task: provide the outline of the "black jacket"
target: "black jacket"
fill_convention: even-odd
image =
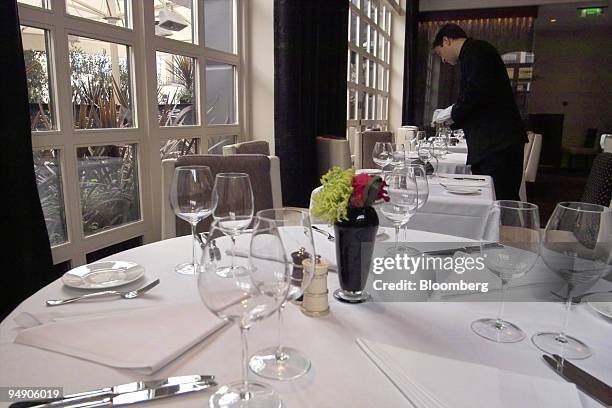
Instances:
[[[527,142],[526,131],[518,109],[516,105],[505,66],[496,49],[486,41],[467,39],[464,43],[459,55],[460,77],[460,88],[458,98],[452,109],[451,116],[454,122],[451,128],[464,130],[468,147],[467,164],[477,164],[493,154],[511,146]]]

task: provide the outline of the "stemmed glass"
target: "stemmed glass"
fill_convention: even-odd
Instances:
[[[566,313],[561,333],[543,332],[532,335],[532,342],[541,350],[550,354],[557,354],[564,358],[571,359],[582,359],[587,358],[592,354],[590,349],[585,343],[574,337],[566,335],[572,299],[576,292],[584,292],[594,285],[601,277],[607,275],[612,269],[612,209],[598,205],[579,202],[560,202],[556,207],[545,229],[542,247],[542,257],[546,265],[567,283]]]
[[[287,302],[297,299],[302,296],[304,289],[311,283],[314,270],[301,267],[301,262],[310,258],[311,265],[315,265],[315,252],[309,215],[306,211],[294,208],[282,208],[259,211],[256,216],[258,225],[266,226],[276,231],[285,249],[285,257],[290,263],[287,267],[292,270],[289,291],[286,299],[278,310],[278,345],[261,350],[253,355],[249,363],[250,369],[256,374],[265,378],[280,380],[288,380],[300,377],[307,373],[311,365],[311,361],[297,349],[283,346],[281,341],[282,325],[282,312]]]
[[[192,263],[184,263],[176,266],[175,271],[181,274],[192,275],[197,273],[196,250],[199,241],[196,236],[196,227],[199,222],[209,216],[213,211],[216,205],[215,197],[212,193],[213,185],[213,179],[209,167],[205,166],[197,166],[180,166],[175,168],[174,174],[170,189],[170,203],[176,216],[190,223],[193,238],[192,257]]]
[[[436,159],[436,166],[434,176],[437,176],[439,172],[439,160],[445,157],[448,152],[448,147],[447,142],[445,137],[441,136],[434,138],[430,144],[431,155]]]
[[[381,204],[381,211],[383,215],[393,223],[395,230],[395,252],[401,252],[409,249],[399,246],[399,232],[402,225],[410,220],[410,219],[416,212],[418,205],[418,190],[414,172],[409,171],[407,168],[400,168],[384,178],[388,188],[389,201]]]
[[[484,264],[490,271],[501,279],[502,289],[500,305],[497,318],[485,318],[474,321],[471,325],[472,330],[481,337],[497,342],[507,343],[518,342],[525,338],[525,334],[518,326],[502,319],[506,292],[511,279],[521,277],[530,271],[536,263],[540,250],[539,210],[537,205],[525,202],[505,200],[494,201],[490,208],[485,225],[481,245],[481,253]]]
[[[226,251],[232,244],[230,239],[220,227],[218,219],[212,223],[208,239],[203,252],[203,264],[198,279],[198,288],[201,300],[208,309],[220,318],[230,320],[239,327],[242,341],[242,379],[219,388],[217,392],[210,397],[209,407],[279,407],[282,403],[278,395],[265,384],[247,381],[248,361],[248,352],[247,333],[253,323],[271,316],[280,306],[285,299],[289,288],[289,270],[285,251],[277,229],[257,223],[251,236],[249,258],[241,258],[236,261]],[[239,261],[248,272],[244,274],[232,274],[224,279],[216,272],[233,264]]]
[[[417,148],[417,153],[419,158],[423,163],[424,166],[426,166],[432,156],[431,155],[431,142],[430,142],[425,139],[421,139]]]
[[[392,144],[392,160],[391,165],[394,169],[395,168],[402,166],[405,164],[406,156],[406,152],[404,144]]]
[[[250,224],[252,220],[254,211],[254,199],[249,175],[245,173],[218,173],[215,179],[213,194],[216,200],[217,204],[213,212],[214,219],[218,221],[218,227],[231,237],[232,244],[232,260],[235,260],[235,243],[237,238]],[[232,263],[228,268],[218,270],[216,273],[223,277],[238,273],[245,273],[246,269],[236,266]]]
[[[393,161],[393,148],[391,143],[383,142],[376,142],[374,148],[372,152],[372,157],[375,164],[381,168],[381,171],[388,165]]]
[[[429,191],[428,181],[424,165],[418,164],[408,164],[405,166],[408,172],[413,173],[417,186],[417,193],[418,197],[417,212],[424,206],[428,199]],[[406,235],[408,228],[408,220],[401,226],[405,227]]]

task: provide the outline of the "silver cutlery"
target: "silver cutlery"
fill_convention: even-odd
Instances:
[[[476,192],[477,191],[480,192],[483,191],[479,188],[477,188],[469,186],[454,186],[457,188],[474,188]],[[444,184],[440,182],[439,184],[445,189],[448,190],[453,190],[453,186],[449,186]]]
[[[555,354],[552,357],[546,354],[542,356],[546,363],[560,376],[566,380],[575,384],[580,390],[589,395],[606,407],[612,406],[612,387],[603,382],[590,374],[579,368],[567,360]]]
[[[326,236],[329,241],[335,241],[335,237],[333,235],[326,231],[314,225],[310,227],[315,231],[320,233]]]
[[[60,398],[16,402],[9,407],[12,408],[24,408],[42,405],[49,408],[56,408],[85,403],[86,400],[99,399],[121,394],[153,389],[161,387],[187,383],[203,382],[207,381],[212,384],[215,377],[211,375],[186,375],[184,376],[177,376],[164,379],[141,381],[137,381],[73,394],[66,395]]]
[[[78,407],[83,408],[118,407],[149,401],[171,397],[183,394],[205,390],[217,385],[217,383],[209,379],[201,381],[174,384],[170,385],[166,384],[158,387],[129,392],[122,393],[115,395],[107,395],[97,399],[91,400],[81,400],[73,402],[67,402],[63,405],[52,405],[56,402],[45,404],[34,405],[33,408],[52,408],[60,406],[66,408]]]
[[[576,296],[572,297],[571,302],[575,304],[580,304],[583,299],[584,298],[591,295],[598,294],[612,293],[612,291],[597,291],[593,292],[588,292],[581,295]],[[550,293],[561,300],[565,301],[567,298],[553,291]]]
[[[52,299],[46,301],[47,306],[56,306],[96,297],[112,295],[119,296],[125,299],[132,299],[138,297],[147,292],[160,283],[159,279],[155,280],[145,286],[135,290],[129,291],[124,291],[108,290],[97,292],[87,294],[80,296],[64,299]]]
[[[242,258],[246,258],[250,257],[248,252],[237,249],[234,252],[234,256]],[[328,269],[331,272],[337,272],[337,268],[336,265],[330,265]],[[228,249],[228,250],[225,251],[226,255],[232,255],[232,251]]]
[[[487,180],[483,178],[465,177],[458,177],[444,176],[440,175],[437,177],[443,178],[457,180],[468,180],[481,181],[485,181]]]

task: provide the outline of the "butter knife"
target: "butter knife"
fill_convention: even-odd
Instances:
[[[444,249],[436,250],[423,251],[423,254],[428,255],[452,255],[458,251],[469,253],[477,252],[481,250],[481,245],[475,245],[473,246],[468,246],[453,248]],[[503,245],[496,243],[488,243],[483,245],[486,248],[503,248]]]
[[[559,375],[566,380],[575,384],[579,389],[607,407],[612,406],[612,387],[611,387],[595,377],[579,368],[567,360],[562,358],[558,355],[554,354],[552,356],[544,354],[543,357],[546,363]]]
[[[164,385],[160,387],[108,396],[95,400],[82,400],[63,407],[67,408],[91,408],[114,407],[118,407],[160,399],[166,398],[193,392],[201,391],[217,385],[215,381],[206,380],[201,381],[171,385]],[[53,405],[46,404],[38,405],[32,408],[49,408]]]
[[[138,381],[92,390],[74,394],[66,395],[61,398],[40,400],[24,401],[17,402],[11,405],[10,408],[24,408],[36,406],[43,404],[46,407],[52,408],[57,407],[64,407],[77,404],[87,400],[98,399],[102,397],[153,389],[161,387],[181,384],[185,383],[206,382],[204,381],[213,382],[215,376],[207,375],[187,375],[171,377],[164,379],[142,381]]]

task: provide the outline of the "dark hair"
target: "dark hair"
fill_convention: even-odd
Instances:
[[[432,49],[438,46],[442,46],[443,41],[443,37],[454,39],[461,38],[468,38],[465,32],[459,25],[452,23],[447,23],[439,29],[432,45]]]

